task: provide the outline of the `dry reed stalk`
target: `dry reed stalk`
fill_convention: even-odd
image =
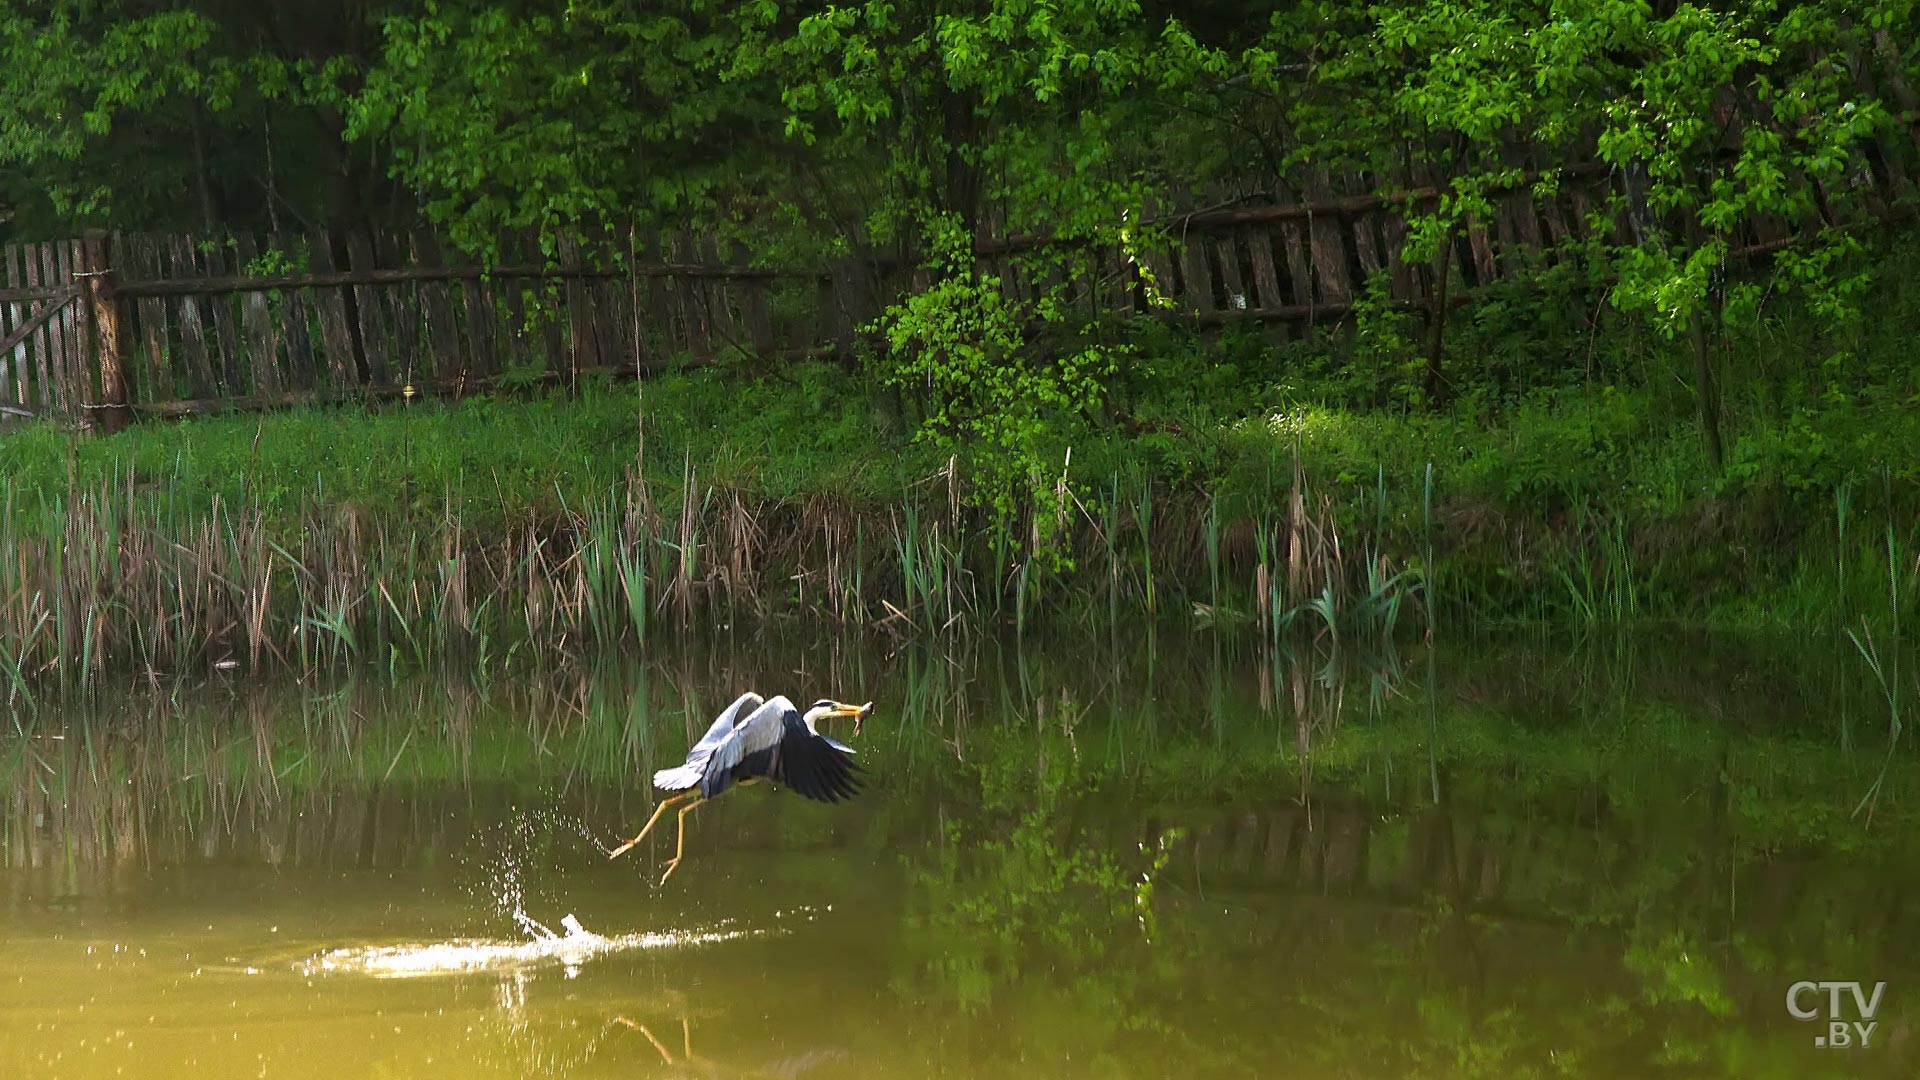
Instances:
[[[932,490],[925,509],[905,503],[868,545],[865,526],[880,519],[830,495],[772,504],[733,489],[703,490],[689,456],[674,517],[663,522],[638,467],[602,499],[551,523],[526,520],[492,541],[478,538],[447,491],[438,515],[423,523],[369,519],[351,507],[305,506],[295,539],[278,546],[259,507],[215,498],[204,512],[188,517],[120,477],[49,503],[35,519],[8,496],[0,511],[0,678],[97,680],[119,664],[176,672],[242,650],[249,665],[323,666],[354,656],[442,663],[482,642],[529,646],[535,659],[563,654],[569,643],[608,647],[646,635],[645,612],[672,608],[686,627],[720,601],[763,618],[783,603],[771,583],[795,581],[801,608],[849,622],[880,618],[889,632],[943,633],[981,610],[980,588],[1010,588],[1002,579],[981,583],[974,568],[988,564],[990,534],[964,532],[951,474],[945,508]],[[1067,482],[1070,456],[1051,486],[1053,505],[1028,514],[1021,540],[1063,544],[1090,573],[1085,581],[1035,573],[1021,579],[1023,610],[1047,610],[1064,590],[1104,587],[1111,606],[1123,591],[1146,600],[1156,573],[1177,587],[1213,570],[1198,530],[1205,521],[1180,502],[1153,516],[1145,493],[1131,513],[1144,548],[1123,554],[1123,513],[1090,514]],[[1283,518],[1258,525],[1270,539],[1253,557],[1243,557],[1245,521],[1213,521],[1207,536],[1219,536],[1220,601],[1250,586],[1263,630],[1288,610],[1324,592],[1344,604],[1358,576],[1389,580],[1390,560],[1373,547],[1350,568],[1329,497],[1313,498],[1297,455]],[[996,575],[1037,555],[1030,549],[992,552]]]
[[[730,607],[737,607],[740,596],[744,595],[755,614],[765,614],[758,588],[758,565],[763,534],[739,493],[735,492],[732,498],[725,534],[728,544],[726,585]]]
[[[1288,582],[1292,603],[1307,595],[1306,568],[1306,537],[1305,480],[1300,448],[1296,443],[1293,455],[1293,474],[1288,506]]]
[[[682,510],[680,519],[679,540],[680,561],[675,581],[675,593],[682,626],[691,626],[693,614],[693,577],[696,564],[697,538],[695,503],[697,487],[697,471],[692,467],[689,454],[683,471]]]

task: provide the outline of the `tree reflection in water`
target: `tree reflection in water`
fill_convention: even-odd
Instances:
[[[488,869],[482,838],[506,836],[544,920],[574,909],[595,929],[687,927],[733,917],[772,936],[680,954],[530,974],[479,1023],[450,1008],[460,982],[381,990],[399,1011],[449,1009],[450,1043],[490,1075],[599,1076],[666,1069],[761,1075],[780,1062],[822,1074],[998,1075],[1043,1063],[1049,1076],[1267,1075],[1279,1068],[1352,1077],[1903,1075],[1916,1061],[1905,988],[1920,984],[1920,844],[1912,769],[1890,772],[1872,826],[1849,815],[1885,753],[1847,719],[1849,668],[1769,652],[1729,655],[1694,643],[1478,646],[1418,658],[1246,650],[1160,637],[1149,652],[944,645],[885,655],[850,647],[716,650],[481,689],[433,683],[184,693],[112,702],[106,715],[31,715],[0,741],[0,935],[36,987],[30,1000],[0,984],[0,1009],[32,1010],[101,993],[92,969],[73,968],[60,940],[82,921],[126,941],[183,933],[168,911],[245,934],[283,891],[282,936],[308,918],[313,949],[400,934],[396,921],[458,937],[489,915],[456,887]],[[730,833],[692,883],[663,891],[605,867],[571,823],[623,822],[647,806],[642,779],[739,685],[871,687],[881,702],[860,743],[872,794],[828,817],[749,800],[699,826]],[[1806,977],[1889,981],[1874,1052],[1821,1056],[1783,1007],[1785,985]],[[286,1009],[352,1008],[291,981],[248,988]],[[195,952],[254,955],[260,940],[191,938]],[[114,982],[136,1023],[155,1011],[135,979]],[[284,1029],[262,1025],[248,1051],[272,1056]],[[513,831],[530,806],[550,815],[533,836]],[[774,914],[805,904],[818,916],[782,927]],[[58,1051],[57,1032],[19,1054]]]

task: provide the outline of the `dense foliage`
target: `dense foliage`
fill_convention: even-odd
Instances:
[[[1741,411],[1784,417],[1858,401],[1894,408],[1914,396],[1913,367],[1879,349],[1861,302],[1888,247],[1874,224],[1908,218],[1920,79],[1913,0],[1678,3],[1598,0],[1172,5],[1124,0],[876,0],[831,7],[708,0],[393,0],[344,4],[37,0],[1,14],[0,209],[14,238],[65,234],[84,226],[269,230],[427,220],[482,253],[515,228],[643,252],[688,226],[716,234],[761,262],[863,261],[870,269],[924,263],[922,273],[886,277],[867,349],[873,387],[929,441],[969,459],[980,501],[1003,512],[1056,510],[1065,451],[1113,429],[1152,425],[1142,400],[1203,391],[1243,413],[1272,411],[1276,396],[1374,408],[1502,410],[1540,394],[1634,389],[1700,433],[1713,468],[1740,461]],[[1157,210],[1184,199],[1274,202],[1427,186],[1439,197],[1406,204],[1406,257],[1446,281],[1460,232],[1490,218],[1495,192],[1553,193],[1569,166],[1610,177],[1587,232],[1527,291],[1486,291],[1466,320],[1401,312],[1374,294],[1332,339],[1218,352],[1195,372],[1155,330],[1104,325],[1054,290],[1014,297],[968,255],[992,236],[1035,232],[1136,250]],[[1741,238],[1760,222],[1793,242],[1743,252]],[[1044,272],[1068,247],[1027,255]]]

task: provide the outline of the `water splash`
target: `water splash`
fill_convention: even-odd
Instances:
[[[560,936],[528,914],[531,906],[557,906],[557,898],[541,896],[537,905],[529,895],[529,872],[536,866],[544,872],[559,875],[549,843],[556,836],[579,836],[597,851],[601,845],[582,818],[549,809],[517,810],[501,825],[478,839],[486,854],[477,866],[477,876],[468,887],[469,894],[492,915],[506,921],[533,940],[549,940]]]
[[[624,951],[684,947],[725,942],[764,935],[765,931],[736,928],[726,921],[703,929],[661,931],[605,936],[589,931],[570,913],[561,920],[566,933],[556,934],[531,919],[527,921],[544,933],[529,941],[474,939],[334,949],[314,955],[296,965],[296,970],[306,976],[344,974],[389,978],[400,978],[484,972],[515,972],[542,966],[563,966],[572,971],[592,959]]]
[[[768,932],[738,928],[729,920],[701,928],[604,936],[588,930],[571,912],[561,919],[562,934],[530,915],[529,908],[557,906],[550,885],[536,889],[529,882],[534,870],[557,876],[564,874],[552,842],[555,837],[582,837],[596,852],[605,850],[582,818],[550,809],[516,810],[507,820],[477,839],[483,855],[466,890],[488,914],[512,925],[525,939],[462,938],[443,941],[339,948],[318,953],[295,964],[295,970],[304,975],[353,974],[383,978],[396,978],[481,972],[515,973],[546,965],[563,966],[571,977],[587,961],[616,952],[712,944],[760,935]]]

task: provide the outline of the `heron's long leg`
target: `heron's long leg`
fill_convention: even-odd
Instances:
[[[616,858],[644,840],[669,805],[699,796],[697,791],[691,791],[662,800],[639,834],[609,853],[609,858]]]
[[[677,867],[684,853],[685,816],[707,800],[699,799],[681,808],[678,813],[678,833],[675,857],[666,864],[666,870],[659,883],[663,885]]]

